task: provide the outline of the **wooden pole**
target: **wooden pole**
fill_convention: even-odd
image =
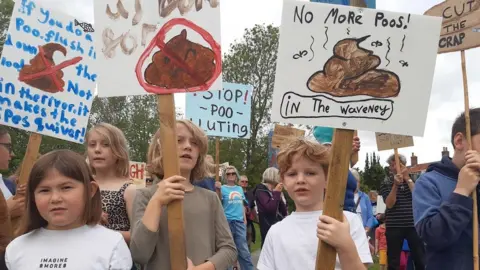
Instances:
[[[30,133],[29,139],[25,155],[23,160],[21,164],[21,168],[19,177],[18,182],[19,185],[27,184],[32,168],[38,157],[40,147],[42,138],[42,135],[35,133]],[[11,218],[11,223],[13,231],[16,232],[19,227],[20,223],[22,217]],[[20,197],[25,195],[15,194],[15,200]]]
[[[461,61],[463,78],[464,92],[465,119],[466,129],[466,134],[469,150],[472,150],[471,128],[470,121],[470,116],[469,112],[470,108],[469,103],[468,84],[466,68],[465,52],[463,49],[461,52]],[[477,196],[477,192],[475,188],[472,193],[473,203],[473,262],[474,270],[479,270],[478,243],[478,215]]]
[[[219,137],[216,137],[216,141],[215,160],[215,171],[216,169],[215,180],[216,182],[220,182],[220,172],[219,168],[220,160],[220,141]],[[219,189],[215,189],[216,192],[219,197],[221,197],[221,192]]]
[[[327,179],[327,191],[325,197],[323,214],[329,216],[343,222],[343,207],[347,180],[349,168],[349,164],[351,157],[352,143],[355,130],[335,129],[332,143],[330,164]],[[335,268],[337,252],[334,248],[323,241],[319,240],[316,261],[316,270],[332,270]],[[365,5],[364,0],[351,0],[349,5],[361,7]]]
[[[178,155],[176,128],[176,120],[174,94],[167,94],[165,95],[158,95],[157,106],[160,122],[160,141],[162,148],[164,179],[176,175],[180,175],[180,171]],[[187,269],[186,252],[186,244],[184,231],[183,200],[174,200],[167,207],[169,243],[171,270],[182,270]]]
[[[215,154],[216,152],[215,159],[215,168],[216,172],[215,179],[216,182],[220,181],[219,178],[219,172],[220,154],[220,141],[218,137],[216,137],[216,149]]]
[[[401,173],[401,169],[399,156],[398,149],[396,148],[394,148],[394,153],[395,163],[397,171],[397,174],[400,174]]]
[[[346,187],[349,168],[349,164],[352,147],[351,147],[353,138],[354,130],[335,129],[332,143],[330,164],[327,179],[327,191],[325,197],[323,214],[329,216],[343,222],[343,206]],[[316,262],[316,270],[332,270],[335,268],[337,251],[335,249],[326,243],[319,240]]]

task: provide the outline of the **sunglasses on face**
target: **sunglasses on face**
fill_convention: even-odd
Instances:
[[[11,143],[0,143],[0,145],[4,146],[9,152],[9,154],[11,154],[13,150],[13,148]]]
[[[225,175],[229,176],[233,176],[237,174],[235,173],[228,173]]]

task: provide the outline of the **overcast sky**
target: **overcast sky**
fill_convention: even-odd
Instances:
[[[418,157],[418,163],[424,163],[438,160],[441,156],[442,147],[448,147],[451,153],[454,152],[450,143],[450,130],[455,117],[464,110],[460,52],[438,55],[425,133],[423,138],[415,137],[415,146],[398,150],[409,158],[413,151]],[[277,26],[280,24],[282,4],[282,0],[223,0],[221,4],[222,20],[222,48],[228,48],[231,43],[241,39],[245,28],[249,28],[257,24],[273,24]],[[93,0],[37,0],[48,7],[55,8],[87,21],[93,21]],[[471,107],[480,106],[480,48],[466,51]],[[442,1],[435,0],[396,0],[377,0],[377,9],[418,14],[422,14],[432,6]],[[373,133],[359,131],[362,144],[360,155],[359,167],[363,169],[365,154],[376,150],[375,138]],[[384,150],[380,155],[383,163],[391,152]],[[177,105],[184,106],[184,98],[182,94],[176,100]],[[416,102],[412,100],[412,107]]]

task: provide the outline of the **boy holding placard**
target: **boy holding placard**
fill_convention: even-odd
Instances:
[[[440,162],[430,165],[426,172],[417,180],[413,194],[413,203],[415,226],[419,235],[426,245],[426,269],[444,269],[469,270],[473,269],[472,225],[473,207],[473,201],[470,195],[476,187],[477,191],[480,178],[480,156],[477,151],[480,146],[480,108],[470,109],[470,117],[472,141],[473,151],[469,149],[466,134],[465,114],[463,113],[456,119],[452,127],[451,139],[454,149],[453,158],[444,156]]]
[[[289,270],[294,269],[311,270],[315,269],[315,263],[318,244],[318,239],[312,236],[316,234],[318,238],[332,246],[337,250],[338,255],[335,269],[366,269],[365,265],[372,263],[372,259],[367,239],[361,219],[354,213],[344,211],[344,223],[333,218],[322,215],[327,176],[329,167],[329,149],[321,144],[303,139],[297,139],[284,147],[278,155],[278,162],[281,180],[285,188],[296,205],[296,211],[271,227],[267,235],[257,266],[259,270]]]

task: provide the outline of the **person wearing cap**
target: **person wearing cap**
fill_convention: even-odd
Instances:
[[[356,213],[356,206],[354,198],[355,196],[355,192],[357,188],[357,180],[349,169],[348,173],[346,190],[344,202],[344,210],[351,212]],[[325,146],[330,147],[332,144],[333,137],[333,133],[334,129],[333,128],[316,126],[313,131],[313,135],[317,141]],[[352,143],[352,155],[360,151],[360,141],[359,137],[355,136]],[[351,168],[355,165],[352,161],[351,163]]]

